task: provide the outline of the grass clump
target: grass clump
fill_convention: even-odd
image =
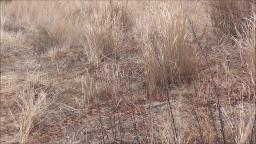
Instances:
[[[117,58],[121,51],[125,41],[125,37],[130,30],[132,29],[133,21],[129,12],[128,8],[127,8],[121,3],[115,3],[113,2],[107,3],[98,3],[97,6],[102,10],[96,10],[98,9],[91,10],[91,15],[85,18],[88,22],[82,25],[83,31],[83,38],[82,43],[87,55],[90,62],[97,63],[104,59],[113,58]]]
[[[230,0],[216,0],[212,1],[209,1],[210,11],[209,9],[209,14],[212,21],[213,26],[216,28],[215,33],[215,34],[219,36],[223,34],[228,35],[234,36],[238,36],[238,33],[243,33],[243,24],[247,23],[246,22],[246,19],[250,17],[252,13],[253,9],[253,0],[236,0],[238,1]]]
[[[160,7],[152,6],[146,17],[144,14],[143,19],[147,22],[143,22],[142,31],[142,44],[143,46],[142,51],[145,69],[145,74],[148,82],[151,89],[155,89],[160,88],[157,86],[163,87],[167,83],[188,82],[194,78],[195,76],[197,62],[195,50],[189,45],[189,40],[187,36],[188,33],[187,28],[187,19],[183,13],[177,13],[177,10],[171,9],[167,7],[169,6],[157,5]],[[152,22],[149,22],[150,18]],[[155,16],[160,15],[161,16]]]

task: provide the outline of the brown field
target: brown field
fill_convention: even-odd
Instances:
[[[49,1],[9,0],[0,2],[0,46],[1,67],[0,71],[1,79],[0,100],[1,114],[0,136],[1,144],[88,144],[106,143],[179,144],[256,144],[256,135],[255,46],[256,9],[254,0],[220,0],[198,1],[186,0],[164,1],[119,1],[109,0],[87,1],[80,0],[68,1]]]

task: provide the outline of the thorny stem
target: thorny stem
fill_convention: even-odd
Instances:
[[[192,99],[188,96],[185,98],[187,98],[189,102],[192,107],[192,113],[194,114],[196,122],[197,122],[197,127],[200,135],[201,143],[204,144],[205,143],[203,137],[202,129],[200,124],[200,120],[198,115],[193,104],[193,103]]]
[[[110,125],[113,137],[114,142],[118,141],[116,139],[117,134],[116,136],[116,130],[115,126],[116,128],[115,123],[115,119],[116,121],[114,113],[110,114],[114,116],[113,117],[111,116],[109,117],[110,121]]]
[[[97,98],[98,108],[99,117],[99,121],[101,128],[101,132],[103,144],[105,144],[104,131],[104,129],[101,116],[100,107],[99,101],[97,97],[96,100]]]
[[[210,112],[210,117],[212,121],[212,126],[216,134],[217,139],[217,143],[221,143],[219,141],[219,137],[217,127],[216,127],[214,114],[209,102],[209,98],[207,98],[207,103],[208,103],[207,107]]]
[[[254,122],[252,131],[251,135],[250,144],[253,144],[253,142],[256,142],[256,113],[255,111],[254,118]]]
[[[210,105],[210,101],[208,97],[207,100],[207,104],[208,102],[207,107],[207,108],[210,113],[209,115],[211,120],[211,124],[214,130],[215,134],[215,138],[217,141],[218,144],[219,142],[219,138],[216,125],[215,122],[215,120],[213,112]],[[192,82],[196,90],[196,95],[198,91],[198,88],[193,80]]]
[[[189,23],[191,27],[193,35],[199,47],[206,62],[208,69],[210,72],[211,79],[213,83],[214,89],[217,99],[217,107],[219,115],[221,128],[221,131],[223,139],[223,143],[225,144],[226,142],[225,133],[225,129],[224,125],[223,116],[221,111],[221,107],[219,97],[219,92],[217,88],[216,82],[214,80],[213,71],[211,69],[209,62],[205,53],[204,54],[204,50],[203,47],[202,47],[200,42],[196,35],[193,25],[192,21],[189,18]]]
[[[175,123],[174,115],[173,114],[172,107],[170,102],[169,93],[169,89],[167,85],[165,89],[166,89],[166,95],[168,102],[169,111],[170,113],[169,114],[171,118],[174,131],[175,139],[174,139],[176,144],[179,143],[177,141],[178,135]]]
[[[118,122],[119,126],[120,140],[120,144],[123,143],[123,139],[125,134],[125,130],[124,132],[123,130],[120,118],[120,113],[118,113]]]
[[[166,95],[168,103],[169,111],[169,113],[168,113],[171,119],[172,127],[173,125],[174,135],[174,140],[175,144],[179,143],[177,141],[178,135],[177,131],[174,117],[172,107],[170,101],[169,92],[168,81],[166,79],[164,72],[165,72],[165,68],[163,67],[161,62],[160,59],[160,53],[157,48],[158,47],[154,47],[154,48],[156,55],[157,61],[158,61],[160,66],[162,69],[162,75],[161,73],[162,79],[162,84],[166,93],[165,95]]]
[[[152,128],[153,130],[153,124],[152,120],[153,122],[152,111],[152,103],[150,99],[149,102],[150,100],[149,111],[149,116],[151,129],[149,130],[148,131],[149,134],[147,135],[150,135],[150,143],[153,143],[153,139],[154,135],[153,137],[154,134]]]
[[[135,137],[133,141],[136,142],[136,141],[139,142],[138,131],[136,122],[135,117],[134,115],[133,117],[133,125],[135,133]]]

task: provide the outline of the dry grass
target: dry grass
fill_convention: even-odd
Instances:
[[[141,50],[144,62],[146,78],[149,84],[150,89],[154,90],[159,88],[164,87],[163,81],[166,81],[168,83],[174,83],[188,81],[192,80],[196,76],[197,60],[195,50],[189,44],[187,24],[187,18],[183,12],[179,8],[174,8],[167,4],[168,5],[158,4],[156,2],[154,6],[150,5],[147,10],[148,15],[142,15],[138,23],[142,32],[142,50]],[[154,21],[151,23],[146,23],[149,21]]]
[[[224,1],[220,0],[215,0],[217,1],[210,1],[209,3],[210,7],[210,11],[209,13],[212,20],[213,25],[216,29],[216,33],[219,37],[223,34],[235,36],[237,36],[239,32],[240,34],[243,33],[243,26],[246,22],[246,19],[250,18],[251,15],[253,11],[253,0],[244,0],[236,1],[228,0]]]
[[[254,119],[255,105],[255,14],[251,0],[237,1],[209,1],[204,7],[203,2],[176,1],[172,2],[144,1],[19,1],[1,2],[1,25],[0,29],[1,55],[1,124],[0,131],[2,143],[116,143],[211,143],[224,142],[221,133],[216,105],[217,100],[212,81],[216,84],[219,95],[225,131],[225,142],[230,143],[247,143],[253,140],[255,124]],[[191,31],[189,20],[193,21],[195,32],[206,56],[209,65],[205,64],[205,59],[202,58],[202,51],[198,48]],[[233,40],[217,43],[217,39],[224,35]],[[165,91],[168,98],[169,108],[167,104],[167,99],[162,95]],[[205,25],[211,23],[214,28]],[[167,115],[173,111],[173,117]],[[174,132],[174,123],[178,131]]]
[[[255,63],[255,44],[256,40],[255,31],[255,23],[256,19],[255,17],[255,13],[250,16],[242,26],[243,31],[242,33],[238,33],[238,38],[234,38],[237,46],[238,46],[240,55],[240,58],[242,62],[246,67],[247,74],[250,76],[250,80],[249,80],[252,85],[255,85]]]
[[[42,118],[45,112],[47,107],[46,94],[38,94],[38,100],[35,100],[35,98],[33,93],[32,91],[30,95],[28,91],[27,95],[26,93],[22,96],[19,97],[19,105],[22,111],[22,113],[21,111],[22,116],[18,125],[19,132],[18,135],[18,141],[23,144],[24,143],[29,143],[30,138],[29,134],[30,135],[31,130],[34,126],[35,121],[39,118]]]

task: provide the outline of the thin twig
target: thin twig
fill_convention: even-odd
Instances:
[[[177,142],[178,136],[177,130],[174,117],[173,112],[173,111],[170,100],[169,93],[168,81],[165,76],[165,69],[160,60],[160,53],[157,47],[154,47],[155,52],[157,60],[159,64],[162,69],[161,71],[162,81],[162,86],[163,86],[166,93],[165,95],[167,99],[168,103],[169,110],[169,114],[168,112],[170,119],[171,117],[171,122],[173,127],[174,133],[174,140],[175,144],[179,143]]]
[[[98,109],[99,117],[99,121],[101,128],[101,132],[103,144],[105,144],[104,132],[104,128],[101,116],[100,107],[99,101],[97,97],[96,100],[97,98]]]
[[[221,127],[221,131],[223,139],[223,143],[225,144],[226,142],[225,133],[225,129],[224,125],[223,116],[221,111],[221,107],[219,97],[220,96],[219,92],[217,88],[216,82],[214,80],[213,71],[211,69],[210,64],[204,51],[203,46],[202,48],[201,44],[196,35],[196,33],[194,29],[192,21],[189,18],[189,23],[191,27],[192,32],[195,39],[196,40],[199,47],[206,62],[208,69],[210,72],[211,79],[213,83],[214,89],[217,99],[217,107],[219,115],[220,123]]]
[[[256,113],[255,111],[254,118],[254,122],[252,131],[251,135],[250,144],[252,144],[256,142]]]
[[[199,117],[195,109],[195,106],[193,104],[193,100],[188,96],[186,96],[186,97],[188,101],[192,107],[192,112],[195,117],[195,119],[197,123],[197,129],[198,129],[201,141],[200,143],[203,144],[205,143],[203,138],[202,127],[201,126]]]
[[[133,117],[133,124],[135,135],[135,137],[133,141],[135,144],[136,141],[139,142],[139,137],[138,133],[137,124],[135,118],[135,116],[131,116]]]
[[[119,126],[120,140],[120,144],[121,144],[123,143],[123,139],[125,135],[125,131],[123,129],[122,124],[120,118],[121,120],[120,115],[120,114],[118,111],[118,122]]]
[[[219,141],[219,138],[216,124],[215,123],[214,113],[213,113],[210,103],[212,102],[208,99],[210,98],[207,98],[207,108],[210,113],[209,115],[211,119],[211,124],[215,133],[215,141],[216,139],[217,143],[221,143]],[[194,82],[194,81],[191,82],[193,83],[195,90],[196,88],[196,94],[198,92],[198,88]]]

